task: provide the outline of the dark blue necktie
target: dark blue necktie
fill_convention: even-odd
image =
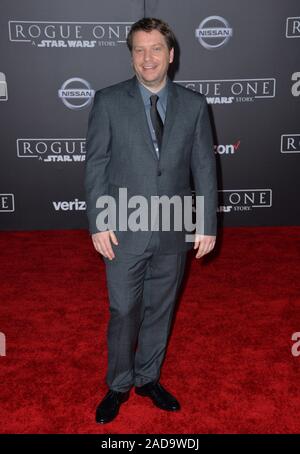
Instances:
[[[162,141],[163,131],[163,123],[161,118],[157,109],[157,102],[159,98],[157,95],[151,95],[150,98],[151,105],[150,112],[151,121],[155,132],[157,143],[160,151]]]

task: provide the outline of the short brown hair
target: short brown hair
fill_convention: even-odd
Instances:
[[[133,37],[134,33],[138,31],[142,31],[149,32],[153,30],[157,30],[164,36],[169,50],[174,48],[176,40],[175,36],[173,32],[167,23],[159,19],[155,18],[142,18],[131,26],[126,42],[130,52],[132,52],[133,43],[132,45]]]

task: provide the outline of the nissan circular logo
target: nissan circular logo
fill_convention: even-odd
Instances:
[[[83,108],[87,106],[91,103],[94,96],[95,92],[87,81],[83,79],[75,77],[67,80],[63,83],[62,87],[58,91],[58,95],[61,99],[64,104],[69,108],[73,110],[77,110]]]
[[[207,49],[212,49],[220,47],[228,42],[233,33],[233,31],[226,20],[219,16],[211,16],[204,19],[199,25],[195,32],[195,35],[198,39],[201,45]]]

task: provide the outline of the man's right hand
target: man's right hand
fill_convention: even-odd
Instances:
[[[109,231],[94,233],[96,234],[92,234],[92,239],[95,250],[105,257],[110,259],[111,260],[116,257],[111,246],[111,241],[116,245],[118,245],[118,241],[113,231],[109,229]]]

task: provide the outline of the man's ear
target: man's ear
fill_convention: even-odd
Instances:
[[[171,48],[169,58],[169,63],[172,63],[174,59],[174,48]]]

